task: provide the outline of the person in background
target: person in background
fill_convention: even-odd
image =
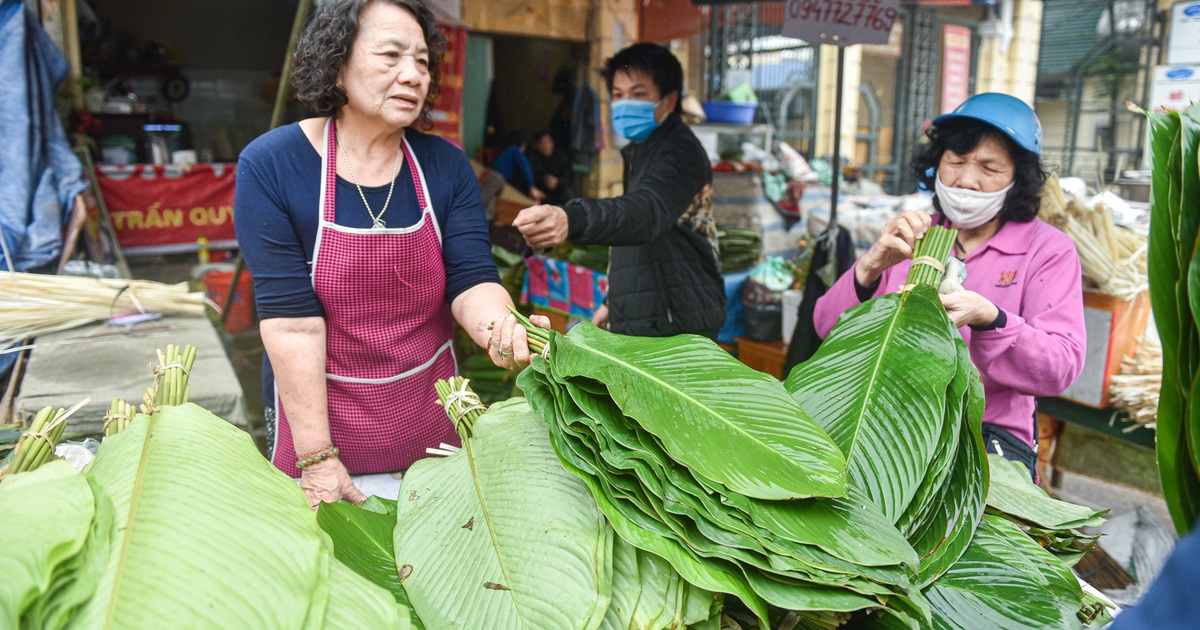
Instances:
[[[239,243],[253,278],[265,349],[264,376],[268,457],[283,472],[297,477],[312,506],[341,499],[359,502],[364,499],[348,475],[400,471],[441,442],[457,443],[456,433],[435,400],[434,381],[456,374],[453,324],[457,321],[500,367],[515,368],[530,361],[526,334],[507,311],[511,298],[498,281],[475,176],[465,154],[445,141],[417,130],[428,127],[445,40],[421,0],[328,0],[319,5],[297,44],[292,82],[297,99],[319,116],[272,130],[249,144],[239,161],[234,215]]]
[[[536,202],[543,200],[545,195],[538,187],[530,162],[526,155],[527,141],[521,132],[515,131],[509,134],[507,146],[496,156],[490,168],[504,177],[507,182],[528,196]]]
[[[814,320],[818,334],[824,338],[844,311],[871,298],[896,290],[906,280],[914,243],[934,223],[960,230],[952,255],[964,261],[967,272],[964,290],[940,296],[947,313],[959,330],[981,375],[987,399],[982,431],[988,451],[1025,464],[1036,479],[1036,396],[1055,396],[1063,392],[1082,371],[1085,348],[1081,265],[1072,238],[1036,218],[1046,174],[1040,162],[1043,130],[1030,106],[1011,96],[989,92],[973,96],[952,112],[936,118],[927,134],[929,139],[912,162],[919,179],[934,195],[935,215],[908,211],[890,220],[872,246],[816,304]]]
[[[572,171],[568,159],[555,145],[552,135],[547,131],[534,132],[532,145],[525,152],[532,169],[534,185],[545,193],[545,204],[562,204],[574,196],[571,189],[570,182]]]
[[[716,247],[716,230],[710,209],[712,169],[702,145],[680,118],[683,68],[667,48],[642,42],[623,49],[607,61],[604,72],[612,101],[612,121],[615,131],[631,142],[621,150],[625,167],[624,194],[612,199],[573,199],[560,205],[539,205],[521,210],[514,222],[531,248],[549,248],[566,241],[611,246],[607,303],[599,309],[592,320],[599,325],[606,323],[613,332],[642,336],[666,336],[689,332],[715,338],[726,317],[726,300]]]

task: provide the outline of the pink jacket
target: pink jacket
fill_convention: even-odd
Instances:
[[[974,363],[981,373],[986,399],[984,422],[1001,426],[1032,446],[1036,437],[1035,396],[1057,396],[1081,374],[1086,346],[1082,288],[1081,265],[1072,239],[1040,219],[1025,223],[1009,222],[965,259],[968,273],[964,288],[981,294],[1006,313],[1008,323],[1002,328],[984,331],[959,328]],[[860,303],[855,288],[853,267],[815,304],[814,328],[823,339],[833,327],[842,312]],[[896,291],[908,275],[910,260],[885,270],[873,297]]]

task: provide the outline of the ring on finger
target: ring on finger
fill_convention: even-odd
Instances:
[[[502,348],[498,348],[498,352],[499,356],[507,358],[508,357],[513,355],[513,351],[507,351]]]

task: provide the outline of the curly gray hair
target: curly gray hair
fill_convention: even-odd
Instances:
[[[291,81],[294,94],[303,105],[319,116],[334,116],[348,101],[346,93],[338,84],[338,77],[346,63],[358,34],[361,12],[374,2],[386,2],[409,11],[415,18],[424,34],[429,53],[430,84],[419,120],[422,129],[429,130],[432,126],[431,116],[435,100],[440,92],[440,63],[445,51],[447,37],[435,26],[432,14],[421,0],[324,0],[319,5],[300,37],[294,54]]]

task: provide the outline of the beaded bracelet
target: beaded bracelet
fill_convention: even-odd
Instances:
[[[327,445],[311,451],[303,453],[297,455],[297,459],[303,459],[308,458],[329,450],[333,448],[333,444],[327,444]]]
[[[309,466],[333,457],[337,457],[339,452],[338,448],[331,445],[319,450],[316,454],[309,457],[297,459],[296,466],[299,469],[303,469]]]

